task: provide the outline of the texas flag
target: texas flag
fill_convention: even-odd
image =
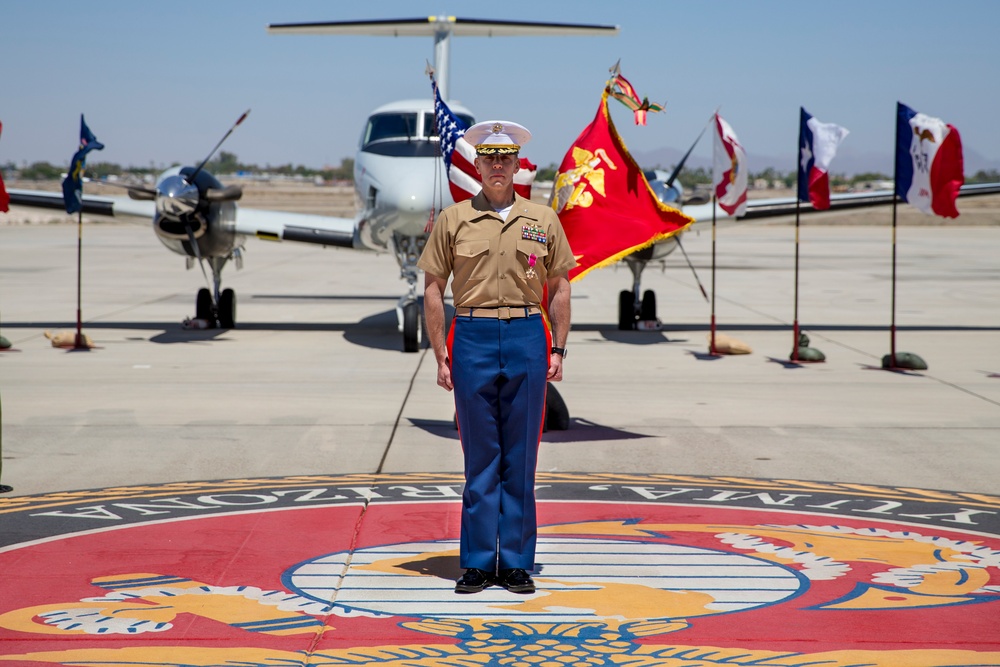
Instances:
[[[713,189],[719,206],[729,214],[737,217],[745,213],[747,199],[748,177],[745,151],[730,125],[715,113],[716,129],[713,156]]]
[[[960,134],[955,127],[940,120],[917,112],[901,103],[897,103],[896,172],[895,192],[899,197],[927,214],[953,218],[959,215],[955,202],[964,180],[964,168]]]
[[[840,143],[849,133],[847,129],[832,123],[822,123],[809,114],[805,109],[800,107],[799,163],[798,168],[798,199],[803,202],[809,201],[815,210],[827,210],[830,206],[830,190],[828,174],[830,164]]]

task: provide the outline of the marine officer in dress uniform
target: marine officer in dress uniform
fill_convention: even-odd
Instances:
[[[418,264],[426,273],[424,307],[428,334],[437,362],[437,384],[455,393],[456,411],[464,457],[465,486],[462,505],[460,564],[466,571],[455,587],[457,593],[476,593],[496,583],[515,593],[532,593],[536,589],[529,573],[535,566],[536,524],[534,486],[537,452],[542,430],[547,381],[561,381],[570,321],[570,285],[566,274],[576,263],[558,218],[552,209],[519,196],[514,192],[513,179],[519,168],[518,151],[532,136],[524,126],[506,121],[487,121],[471,126],[463,137],[476,148],[475,164],[483,184],[482,191],[473,198],[446,208],[437,218]],[[445,338],[444,294],[451,275],[455,317]],[[539,309],[547,286],[549,329]]]

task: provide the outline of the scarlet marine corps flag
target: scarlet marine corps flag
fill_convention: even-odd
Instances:
[[[609,265],[636,251],[674,235],[688,227],[695,219],[659,201],[651,189],[642,171],[630,155],[614,127],[608,108],[608,91],[605,90],[595,119],[578,137],[562,161],[555,179],[550,205],[558,214],[578,264],[567,276],[575,282],[594,269]]]

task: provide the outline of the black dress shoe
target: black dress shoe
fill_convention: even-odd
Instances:
[[[457,582],[455,588],[455,593],[478,593],[485,589],[494,583],[492,575],[481,569],[472,568],[466,570],[463,576]]]
[[[517,568],[513,569],[502,569],[499,574],[498,583],[511,592],[525,594],[535,592],[535,583],[525,569]]]

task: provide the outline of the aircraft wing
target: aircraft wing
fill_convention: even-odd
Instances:
[[[874,191],[831,194],[830,211],[835,211],[891,204],[894,197],[894,190],[878,190]],[[748,220],[794,214],[796,207],[796,197],[784,197],[786,198],[748,199],[746,213],[738,220]],[[958,196],[963,197],[994,194],[1000,193],[1000,183],[974,184],[963,185]],[[683,206],[683,212],[693,217],[698,221],[710,221],[712,217],[712,204],[704,204]],[[799,205],[801,214],[816,213],[811,204],[804,202]],[[722,219],[731,217],[716,204],[716,219]]]
[[[283,240],[351,248],[359,248],[363,247],[358,238],[358,220],[310,214],[293,213],[269,210],[241,208],[237,211],[236,222],[236,232],[242,234],[253,235],[265,240]]]
[[[612,35],[619,33],[619,26],[570,24],[539,22],[485,20],[444,16],[438,17],[433,16],[424,18],[377,20],[270,24],[267,31],[277,34],[354,34],[384,36],[433,36],[444,31],[456,36],[479,36],[483,37],[504,36],[589,36]]]
[[[123,196],[106,196],[84,195],[82,199],[82,213],[87,214],[114,217],[137,217],[152,219],[155,209],[155,202],[134,200]],[[10,196],[10,204],[35,208],[56,209],[66,212],[62,192],[11,189],[7,192]]]
[[[347,218],[244,208],[237,209],[235,230],[239,234],[253,235],[266,240],[284,240],[353,248],[362,247],[357,240],[357,221]],[[84,214],[105,216],[117,218],[133,217],[151,220],[155,212],[155,202],[134,200],[128,197],[84,195],[82,199]],[[12,189],[8,191],[11,205],[66,211],[62,192]]]

